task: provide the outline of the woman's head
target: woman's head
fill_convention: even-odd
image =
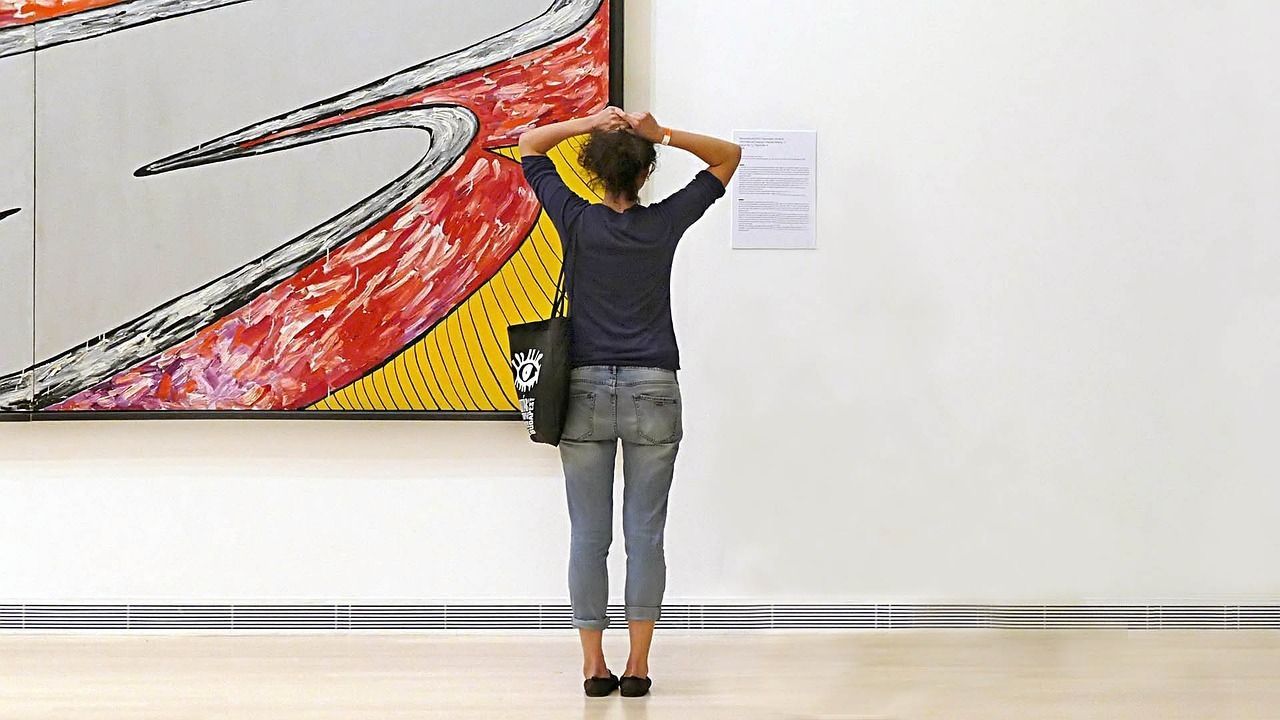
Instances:
[[[608,193],[634,202],[638,200],[638,193],[656,163],[656,149],[654,144],[627,130],[594,130],[590,135],[581,152],[581,164],[594,176],[594,180]]]

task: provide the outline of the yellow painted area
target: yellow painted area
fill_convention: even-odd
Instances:
[[[513,411],[517,409],[507,335],[508,325],[548,318],[562,261],[561,239],[544,211],[531,232],[505,266],[488,282],[427,333],[381,367],[307,408],[314,410],[342,411],[411,410],[473,412]],[[570,138],[548,153],[568,186],[591,203],[603,199],[586,184],[587,172],[580,167],[579,154],[583,138]],[[517,146],[495,151],[519,163],[520,156]]]

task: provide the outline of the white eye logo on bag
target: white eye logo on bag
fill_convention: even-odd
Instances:
[[[541,360],[543,359],[543,353],[535,349],[516,354],[512,362],[517,390],[521,392],[528,392],[537,384],[539,377]]]

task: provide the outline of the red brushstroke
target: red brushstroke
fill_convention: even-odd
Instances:
[[[514,144],[523,128],[597,111],[608,102],[608,5],[606,1],[592,21],[576,34],[493,67],[473,72],[320,122],[274,135],[305,133],[379,113],[431,103],[448,103],[467,107],[480,118],[480,134],[465,155],[427,191],[330,254],[179,345],[47,409],[52,410],[157,410],[302,409],[361,377],[404,350],[494,276],[530,233],[540,210],[517,163],[487,150]]]
[[[74,14],[88,10],[125,3],[129,0],[0,0],[0,28],[12,27],[28,25],[53,18]]]

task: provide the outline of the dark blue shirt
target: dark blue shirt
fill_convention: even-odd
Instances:
[[[570,277],[567,286],[570,300],[571,366],[606,365],[650,367],[679,370],[680,360],[671,314],[670,279],[674,252],[682,235],[726,190],[721,181],[707,170],[700,171],[686,186],[659,202],[646,206],[637,204],[620,213],[603,204],[586,202],[563,182],[551,160],[543,155],[532,155],[523,157],[524,175],[559,233],[566,252],[576,244],[576,254],[567,256]]]

